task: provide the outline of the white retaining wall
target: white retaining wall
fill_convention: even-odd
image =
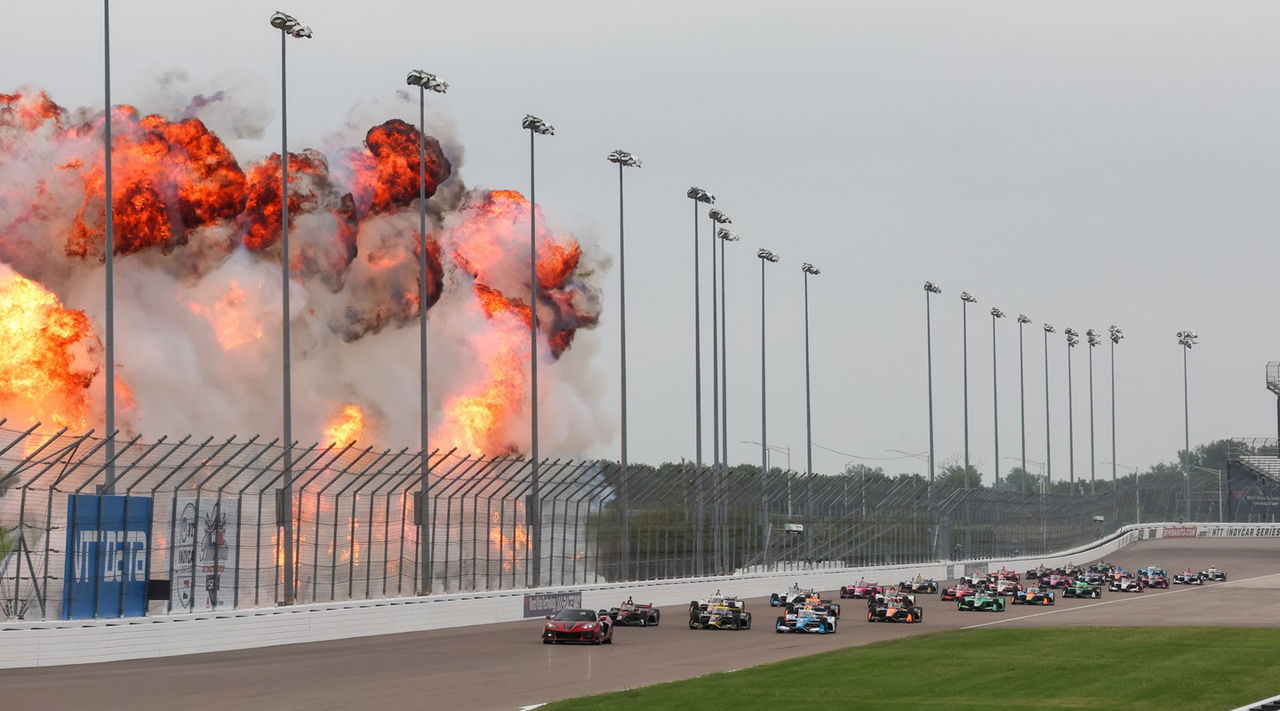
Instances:
[[[208,613],[120,619],[0,623],[0,669],[112,661],[231,650],[523,620],[525,594],[581,591],[583,606],[597,609],[615,606],[627,596],[661,605],[674,605],[705,597],[718,589],[725,594],[757,598],[795,584],[830,591],[864,577],[890,585],[918,574],[942,580],[955,578],[969,570],[1005,567],[1020,570],[1042,564],[1054,566],[1100,558],[1139,540],[1165,537],[1166,533],[1191,537],[1280,537],[1280,524],[1187,524],[1161,523],[1129,526],[1101,540],[1050,556],[970,561],[950,561],[927,564],[764,573],[671,580],[472,593]]]

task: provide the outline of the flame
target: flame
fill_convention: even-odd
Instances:
[[[421,166],[419,161],[421,134],[418,129],[399,119],[393,119],[370,129],[366,135],[364,151],[350,154],[350,166],[352,174],[352,190],[357,208],[364,214],[377,213],[408,205],[418,198]],[[434,195],[438,185],[451,175],[451,165],[444,156],[436,138],[426,137],[426,180],[425,193],[428,198]]]
[[[188,307],[193,313],[206,319],[214,330],[217,340],[224,350],[231,351],[253,342],[261,340],[264,334],[264,327],[257,315],[248,308],[250,296],[234,279],[229,282],[228,290],[217,300],[208,306],[195,302],[188,303]]]
[[[97,358],[101,345],[83,311],[64,308],[56,296],[36,283],[0,265],[0,353],[0,409],[12,419],[23,418],[30,425],[42,420],[76,431],[88,430],[91,405],[89,388],[100,369]]]
[[[358,441],[363,437],[366,427],[364,412],[357,404],[346,404],[325,429],[324,441],[342,446]]]
[[[530,539],[525,526],[517,522],[512,522],[513,535],[509,538],[503,529],[499,512],[491,512],[491,521],[492,525],[489,531],[489,540],[491,547],[502,561],[501,566],[506,570],[511,570],[513,566],[523,567],[523,556],[529,545]]]

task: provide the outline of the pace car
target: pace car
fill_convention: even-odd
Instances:
[[[839,596],[844,599],[867,599],[872,597],[877,594],[884,594],[884,586],[877,583],[868,582],[864,580],[860,580],[855,584],[841,587]]]
[[[606,611],[595,611],[587,609],[566,609],[547,616],[541,638],[544,644],[564,642],[575,642],[595,644],[612,644],[614,625]]]
[[[1204,581],[1200,574],[1194,571],[1188,569],[1183,572],[1173,575],[1173,583],[1177,584],[1196,585],[1202,585]]]
[[[899,583],[897,587],[900,590],[911,593],[926,594],[935,594],[939,592],[939,585],[933,578],[924,578],[920,575],[916,575],[912,580]]]
[[[957,609],[961,611],[985,611],[1000,612],[1005,610],[1006,602],[1005,598],[994,595],[984,592],[979,592],[962,598],[957,603]]]
[[[636,603],[629,596],[628,599],[617,607],[611,608],[607,614],[617,626],[658,626],[660,622],[660,610],[651,603]]]
[[[1015,591],[1010,601],[1012,604],[1035,605],[1041,605],[1050,606],[1055,604],[1055,592],[1035,586],[1031,586]]]
[[[778,617],[775,624],[776,633],[801,632],[824,634],[832,634],[836,632],[838,620],[836,615],[832,613],[828,606],[814,605],[805,605],[797,609],[789,608],[786,614]]]
[[[1109,590],[1113,592],[1135,592],[1140,593],[1145,591],[1145,586],[1142,580],[1130,577],[1124,577],[1119,579],[1113,580],[1109,586]]]
[[[1207,569],[1199,572],[1199,574],[1202,579],[1210,581],[1227,581],[1227,574],[1213,566],[1211,566]]]
[[[922,622],[923,611],[919,606],[915,605],[914,598],[908,595],[900,595],[887,596],[883,602],[869,609],[867,616],[868,622],[898,622],[917,623]]]

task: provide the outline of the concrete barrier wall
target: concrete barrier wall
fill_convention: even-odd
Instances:
[[[1005,567],[1020,571],[1040,564],[1055,566],[1103,557],[1137,541],[1175,535],[1206,538],[1280,537],[1280,524],[1190,524],[1161,523],[1129,526],[1098,541],[1048,556],[990,560],[946,561],[929,564],[761,573],[672,580],[473,593],[209,613],[106,620],[0,623],[0,668],[62,665],[222,651],[523,620],[525,595],[562,592],[581,593],[584,606],[597,609],[615,606],[628,596],[659,605],[682,604],[716,592],[744,597],[757,597],[784,590],[794,584],[830,591],[864,577],[890,586],[918,574],[938,579],[952,579],[968,571]]]

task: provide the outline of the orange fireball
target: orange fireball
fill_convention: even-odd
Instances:
[[[342,447],[358,441],[363,437],[365,430],[365,417],[363,411],[357,404],[346,404],[325,429],[324,441]]]

